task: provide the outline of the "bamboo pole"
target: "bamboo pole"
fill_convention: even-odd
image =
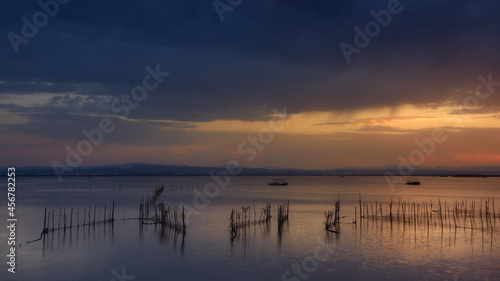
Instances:
[[[44,233],[46,230],[46,221],[47,211],[47,207],[45,207],[44,216]]]
[[[456,210],[456,208],[453,212],[453,216],[455,227],[456,228],[457,228],[456,215],[455,216]]]
[[[401,201],[399,197],[398,204],[397,219],[398,223],[399,221],[400,209]]]
[[[359,201],[360,215],[360,220],[362,216],[361,208],[362,208],[361,196],[360,191],[358,191],[359,195]]]
[[[393,218],[392,211],[392,207],[393,203],[392,198],[391,196],[391,201],[389,207],[389,215],[391,223],[392,223]]]

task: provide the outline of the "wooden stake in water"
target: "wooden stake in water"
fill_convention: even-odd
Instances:
[[[360,220],[362,216],[361,208],[362,209],[361,197],[360,192],[361,191],[357,191],[359,192],[359,201],[360,215]]]
[[[393,218],[392,213],[392,207],[393,203],[392,198],[391,196],[391,201],[389,207],[389,214],[390,220],[392,223]]]
[[[495,222],[496,214],[495,213],[495,209],[494,198],[492,198],[492,202],[493,212],[494,223]]]
[[[44,217],[44,233],[46,229],[46,221],[47,209],[45,206]]]
[[[457,228],[456,215],[455,216],[456,210],[456,208],[453,212],[453,216],[455,227],[456,228]]]

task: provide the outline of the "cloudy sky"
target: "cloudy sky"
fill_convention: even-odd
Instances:
[[[445,130],[447,138],[422,160],[422,167],[500,165],[500,82],[500,22],[498,1],[436,0],[343,1],[247,0],[192,0],[48,1],[44,9],[36,0],[0,1],[0,110],[0,166],[49,165],[56,161],[66,166],[68,149],[76,151],[79,143],[87,139],[82,131],[98,130],[102,120],[111,120],[114,132],[103,134],[102,142],[92,147],[89,155],[81,155],[81,165],[113,164],[143,162],[164,164],[218,166],[235,159],[245,166],[305,168],[376,167],[399,163],[398,155],[407,158],[420,147],[415,143],[432,137],[435,127]],[[168,77],[149,77],[147,82],[156,86],[125,112],[115,109],[125,104],[121,99],[142,86],[148,75],[152,71],[169,72]],[[244,152],[251,148],[248,137],[257,137],[257,156],[250,161]],[[269,139],[270,121],[278,119],[273,125],[283,128]],[[347,60],[340,45],[344,42],[352,51]],[[266,144],[259,141],[259,132],[267,132]],[[383,24],[373,24],[375,12]]]

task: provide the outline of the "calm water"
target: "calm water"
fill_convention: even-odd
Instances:
[[[287,177],[291,185],[284,187],[268,187],[269,177],[232,177],[229,185],[198,214],[190,216],[186,235],[151,225],[140,226],[139,220],[122,220],[138,217],[140,199],[150,194],[155,185],[164,184],[166,189],[157,200],[171,206],[193,206],[194,187],[200,188],[210,181],[210,177],[122,177],[66,178],[64,183],[58,183],[55,178],[18,178],[17,187],[18,217],[17,240],[23,245],[17,248],[16,275],[7,273],[7,248],[5,227],[0,231],[2,264],[0,280],[240,280],[496,280],[500,280],[500,220],[496,219],[494,232],[461,228],[404,224],[379,220],[362,220],[352,224],[359,191],[364,202],[371,203],[402,199],[419,202],[434,200],[450,203],[456,200],[494,198],[500,210],[500,178],[445,178],[423,177],[421,186],[398,185],[393,193],[382,177]],[[38,238],[43,226],[44,207],[56,210],[56,226],[59,208],[66,208],[69,217],[69,209],[78,207],[82,213],[85,206],[108,207],[115,200],[115,223],[51,232],[40,241],[28,244],[24,242]],[[257,217],[266,202],[280,203],[290,200],[290,219],[279,232],[275,216],[269,225],[260,224],[241,230],[234,241],[230,240],[229,221],[231,209],[255,204]],[[339,234],[325,232],[323,223],[325,211],[332,210],[334,202],[339,195],[341,202],[341,224]],[[5,208],[0,214],[0,218],[5,224],[7,212]]]

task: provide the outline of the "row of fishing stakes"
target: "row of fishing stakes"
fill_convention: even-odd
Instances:
[[[44,226],[42,234],[47,233],[50,231],[70,229],[74,227],[87,226],[94,225],[102,223],[114,223],[114,217],[115,204],[114,200],[110,209],[107,205],[104,205],[104,209],[101,216],[102,206],[100,205],[98,210],[96,205],[94,208],[88,207],[84,207],[82,216],[80,216],[80,207],[76,208],[76,212],[74,212],[74,208],[72,208],[66,212],[66,208],[60,208],[58,215],[56,218],[56,210],[52,209],[52,212],[49,210],[47,214],[47,207],[45,207],[44,216]],[[76,218],[74,223],[74,213],[76,213]],[[56,223],[56,219],[58,218],[57,226]]]
[[[267,223],[271,221],[272,215],[272,203],[267,203],[262,209],[258,220],[256,217],[256,210],[254,202],[253,204],[253,215],[254,217],[252,221],[251,216],[251,206],[246,207],[242,206],[240,211],[237,209],[232,209],[230,218],[231,236],[231,240],[235,239],[238,233],[238,229],[248,226],[263,223]],[[288,220],[289,208],[289,201],[285,202],[287,203],[279,204],[277,209],[278,227],[280,227],[284,222]]]
[[[151,198],[147,197],[142,199],[140,203],[139,214],[139,219],[143,220],[150,217],[149,214],[149,207],[150,205],[154,205],[156,200],[159,196],[164,190],[164,186],[162,185],[161,187],[157,188],[155,188],[153,194]],[[156,207],[155,210],[156,212]]]
[[[496,225],[496,219],[500,217],[500,213],[495,210],[494,199],[490,198],[486,200],[480,199],[479,201],[473,200],[456,200],[451,205],[443,204],[439,198],[436,205],[432,201],[428,202],[419,203],[402,200],[399,198],[397,202],[393,202],[392,197],[390,204],[374,203],[362,203],[360,193],[359,198],[359,204],[357,207],[359,211],[359,218],[376,220],[380,219],[411,224],[421,224],[429,226],[434,226],[476,229],[483,231],[489,230],[493,232]]]
[[[185,233],[186,229],[184,207],[182,208],[182,212],[176,207],[172,208],[168,207],[162,202],[156,205],[156,201],[159,196],[164,190],[163,184],[161,187],[155,189],[153,194],[151,198],[147,197],[142,199],[140,203],[139,214],[139,218],[141,225],[146,224],[160,224],[164,226],[168,227],[176,231]],[[149,215],[150,206],[152,206],[156,215],[152,216]]]

